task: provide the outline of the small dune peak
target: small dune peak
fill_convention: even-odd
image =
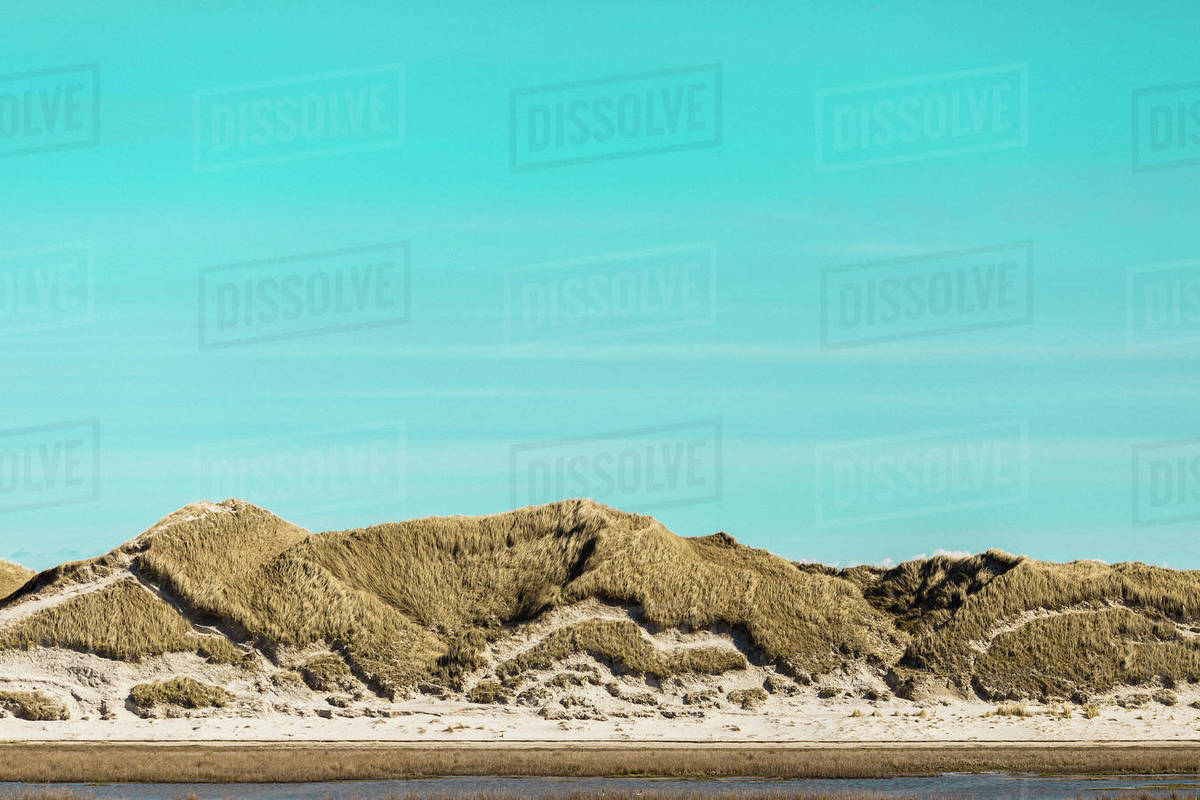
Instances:
[[[16,563],[0,559],[0,600],[5,599],[36,575],[34,571]]]
[[[165,516],[133,540],[130,544],[138,543],[143,544],[156,536],[177,526],[220,515],[251,516],[266,518],[276,518],[271,512],[240,499],[231,498],[220,502],[206,501],[199,501],[188,504]]]
[[[720,531],[700,538],[701,542],[714,546],[726,548],[737,548],[739,544],[736,539],[725,531]]]

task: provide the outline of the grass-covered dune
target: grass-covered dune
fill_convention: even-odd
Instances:
[[[12,594],[34,576],[35,572],[17,564],[0,559],[0,600]]]
[[[405,695],[419,687],[465,693],[470,676],[506,681],[582,653],[624,671],[660,679],[678,673],[717,674],[755,664],[772,666],[805,684],[854,671],[876,675],[903,697],[934,690],[999,699],[1088,697],[1124,686],[1170,686],[1200,678],[1200,573],[1153,568],[1142,564],[1046,563],[993,551],[967,558],[936,557],[887,568],[859,567],[843,570],[793,562],[739,544],[725,533],[693,538],[677,536],[654,519],[580,499],[488,516],[432,518],[315,535],[241,501],[188,505],[110,554],[24,577],[0,606],[0,648],[62,647],[129,662],[172,652],[198,652],[214,663],[233,663],[256,653],[279,664],[283,652],[326,652],[319,669],[290,663],[310,682],[330,671],[329,657],[385,698]],[[538,644],[490,662],[485,654],[502,651],[513,634],[586,602],[628,610],[636,622],[577,618],[550,631]],[[662,632],[720,631],[738,647],[662,650],[650,636]],[[31,613],[19,613],[23,603],[65,597]]]

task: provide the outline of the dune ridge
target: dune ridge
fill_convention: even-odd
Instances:
[[[605,723],[614,729],[643,720],[712,725],[732,714],[766,717],[852,707],[857,717],[910,717],[934,703],[986,709],[988,704],[1029,703],[1092,719],[1096,708],[1180,710],[1200,689],[1200,574],[1138,564],[1047,563],[994,550],[968,557],[936,556],[891,567],[833,568],[789,561],[739,543],[725,532],[692,538],[677,536],[652,517],[624,512],[587,500],[572,500],[480,517],[433,518],[314,534],[242,500],[186,505],[110,553],[37,573],[14,570],[0,601],[0,713],[29,717],[20,702],[71,720],[306,717],[383,720],[411,713],[412,704],[530,715],[545,724]]]

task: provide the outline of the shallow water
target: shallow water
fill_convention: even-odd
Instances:
[[[962,800],[1068,800],[1121,790],[1195,791],[1200,797],[1200,780],[1187,776],[1051,777],[1003,774],[948,774],[936,777],[875,779],[787,780],[718,779],[712,780],[646,779],[456,777],[414,780],[356,781],[283,784],[33,784],[0,782],[0,796],[50,789],[64,789],[98,800],[167,800],[194,795],[202,800],[352,800],[381,800],[413,793],[446,796],[482,792],[505,793],[528,798],[554,798],[585,791],[646,791],[693,796],[732,792],[767,797],[775,793],[801,790],[809,792],[868,792],[891,795]]]

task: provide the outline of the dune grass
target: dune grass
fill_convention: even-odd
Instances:
[[[299,667],[299,673],[304,683],[314,690],[324,692],[345,690],[354,686],[354,678],[345,661],[335,654],[322,654],[309,659]]]
[[[730,702],[747,710],[753,710],[762,706],[767,700],[769,695],[763,688],[757,688],[732,690],[728,692],[727,697]]]
[[[0,691],[0,707],[17,717],[29,721],[52,721],[65,720],[69,718],[69,712],[63,704],[41,692],[18,692]]]
[[[201,682],[185,676],[157,682],[136,685],[130,690],[129,699],[138,708],[147,710],[162,706],[171,705],[189,709],[223,707],[234,701],[234,696],[222,688]]]
[[[141,587],[135,579],[127,578],[100,590],[73,598],[59,605],[36,612],[16,625],[0,631],[0,648],[61,647],[117,660],[134,661],[171,652],[196,652],[214,663],[245,664],[249,656],[223,637],[195,634],[187,621],[172,607]]]
[[[900,673],[946,675],[963,688],[973,688],[987,699],[1003,699],[1011,695],[1041,699],[1070,697],[1077,689],[1101,691],[1123,681],[1145,682],[1157,676],[1183,680],[1195,674],[1195,653],[1181,642],[1169,621],[1200,621],[1200,572],[1171,570],[1138,563],[1108,565],[1088,560],[1057,564],[992,551],[967,558],[939,557],[907,562],[889,570],[868,567],[842,571],[838,576],[861,587],[864,597],[879,610],[893,616],[896,626],[912,637],[898,665]],[[1025,613],[1045,611],[1072,612],[1049,620],[1036,619],[1011,632],[988,638]],[[995,655],[977,656],[978,646]],[[1128,607],[1129,611],[1111,610],[1114,604]]]
[[[681,647],[663,654],[645,635],[638,625],[629,621],[590,620],[557,629],[533,647],[498,666],[496,673],[507,679],[515,679],[529,670],[547,670],[557,662],[572,655],[585,653],[630,673],[661,679],[684,673],[717,674],[747,667],[747,660],[739,651],[721,647]]]
[[[507,679],[578,653],[590,653],[628,671],[658,678],[684,673],[717,674],[744,666],[747,658],[774,666],[804,684],[853,664],[887,677],[901,697],[925,677],[995,700],[1069,698],[1123,685],[1156,686],[1200,678],[1197,650],[1174,625],[1200,623],[1200,574],[1131,564],[1050,564],[994,551],[967,558],[938,557],[908,562],[891,569],[794,564],[720,534],[696,538],[678,537],[650,517],[621,512],[590,501],[573,500],[483,517],[431,518],[314,535],[239,500],[184,508],[111,554],[42,572],[8,599],[105,575],[125,565],[164,591],[189,617],[128,580],[66,602],[0,631],[0,647],[62,646],[128,661],[169,652],[195,651],[217,663],[248,663],[254,658],[221,637],[196,637],[190,623],[212,624],[279,663],[284,648],[331,648],[350,673],[386,698],[405,695],[417,688],[460,691],[485,662],[487,646],[556,608],[591,599],[633,607],[649,629],[732,631],[744,653],[728,648],[693,648],[662,656],[634,623],[593,621],[559,631],[500,670]]]
[[[20,565],[0,559],[0,600],[2,600],[17,590],[32,578],[37,573]]]
[[[95,592],[85,594],[34,614],[15,626],[0,632],[0,646],[29,649],[38,646],[67,648],[120,660],[137,661],[145,657],[171,652],[186,652],[196,650],[197,640],[186,620],[168,605],[140,587],[131,577]]]
[[[426,680],[452,685],[477,665],[481,646],[510,626],[535,617],[553,607],[591,597],[641,605],[651,625],[696,628],[725,624],[745,631],[766,656],[796,670],[832,669],[850,657],[899,656],[901,641],[885,616],[869,605],[855,588],[834,577],[805,573],[767,552],[741,547],[727,537],[680,538],[649,517],[623,513],[588,501],[568,501],[486,517],[426,519],[314,536],[248,504],[227,503],[228,512],[205,514],[140,537],[125,548],[143,574],[156,582],[200,620],[211,620],[258,642],[269,654],[277,644],[301,647],[334,643],[356,674],[386,697],[405,692]],[[131,657],[183,647],[176,629],[142,624],[142,643],[124,642],[107,650]],[[665,665],[632,656],[650,675],[682,670],[708,671],[734,668],[723,656],[700,652],[686,657],[700,661]],[[57,581],[105,567],[105,559],[63,570]]]
[[[996,637],[987,653],[979,658],[975,673],[976,684],[991,696],[1024,697],[1069,697],[1078,692],[1087,695],[1107,692],[1121,685],[1146,685],[1158,679],[1170,683],[1200,680],[1200,639],[1185,639],[1172,624],[1152,621],[1126,608],[1106,608],[1094,612],[1070,614],[1035,620],[1020,629]]]

